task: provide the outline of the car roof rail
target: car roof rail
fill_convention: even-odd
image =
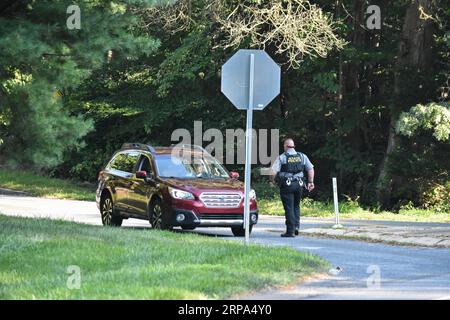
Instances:
[[[194,149],[205,152],[206,153],[210,153],[202,147],[198,145],[190,144],[181,144],[179,145],[171,145],[174,147],[181,148],[185,148]]]
[[[153,152],[155,152],[155,149],[151,146],[146,144],[138,143],[123,143],[121,147],[121,150],[134,149],[143,150]]]

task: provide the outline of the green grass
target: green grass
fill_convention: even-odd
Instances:
[[[255,245],[244,247],[242,243],[193,234],[187,234],[147,229],[113,228],[86,225],[56,220],[9,217],[0,215],[0,299],[205,299],[224,298],[236,294],[275,285],[286,285],[312,273],[323,272],[329,268],[329,264],[317,256],[283,247],[274,248]],[[67,268],[72,265],[79,266],[81,271],[80,289],[68,289],[67,285],[68,277]]]
[[[378,220],[395,221],[432,222],[450,222],[450,212],[439,212],[406,206],[397,212],[383,211],[373,211],[362,208],[358,202],[349,199],[339,202],[340,217],[343,219]],[[284,216],[284,210],[280,198],[278,188],[274,187],[269,187],[264,183],[256,183],[254,186],[256,190],[258,201],[258,207],[260,214]],[[314,201],[310,198],[303,198],[301,202],[301,215],[305,217],[335,218],[333,202]]]
[[[52,178],[41,176],[31,172],[23,171],[0,169],[0,187],[20,191],[24,191],[34,196],[60,199],[89,200],[95,200],[95,187],[82,185],[74,181]]]
[[[398,221],[433,222],[450,222],[450,213],[440,212],[429,210],[414,208],[406,208],[402,209],[397,212],[384,211],[376,212],[361,208],[358,204],[352,201],[341,201],[339,205],[340,218],[345,219],[375,220]],[[314,201],[309,198],[303,198],[301,204],[301,215],[305,217],[313,217],[332,218],[335,216],[333,203]],[[270,198],[268,199],[258,199],[258,207],[260,214],[275,215],[284,215],[284,211],[280,198]]]

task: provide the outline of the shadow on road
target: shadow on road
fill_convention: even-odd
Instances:
[[[171,232],[183,234],[190,234],[188,233],[196,234],[201,236],[210,237],[214,237],[231,238],[235,236],[231,235],[220,233],[210,232],[214,230],[211,229],[207,230],[206,229],[200,230],[190,230],[176,229],[172,229]],[[143,231],[153,230],[151,226],[122,226],[122,228],[134,230]]]
[[[8,189],[0,188],[0,195],[13,196],[26,197],[31,195],[27,193],[26,192],[18,191]]]

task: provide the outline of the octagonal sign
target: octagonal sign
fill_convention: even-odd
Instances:
[[[237,109],[247,109],[251,106],[253,110],[262,110],[280,93],[280,86],[281,72],[280,68],[265,51],[261,50],[241,49],[235,54],[222,66],[221,83],[221,91],[234,105]],[[252,91],[253,97],[250,96]]]

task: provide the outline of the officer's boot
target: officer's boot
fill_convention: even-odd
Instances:
[[[288,232],[281,234],[281,237],[295,237],[294,233],[286,233]]]
[[[281,237],[295,237],[293,230],[289,228],[287,228],[286,232],[282,234],[281,233]]]

